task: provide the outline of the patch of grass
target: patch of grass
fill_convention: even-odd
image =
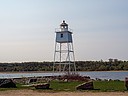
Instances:
[[[101,91],[126,91],[126,88],[123,81],[95,81],[94,84],[94,88]]]
[[[21,84],[18,83],[17,85],[16,83],[17,89],[30,89],[32,87]]]
[[[80,84],[84,82],[75,82],[77,81],[73,82],[75,81],[69,82],[60,82],[54,81],[49,84],[51,84],[50,88],[51,88],[55,91],[75,91],[76,90],[75,87]]]
[[[123,81],[94,81],[94,90],[81,90],[84,91],[97,91],[108,92],[106,91],[110,92],[114,92],[119,91],[124,92],[122,91],[127,91]],[[76,91],[76,89],[75,89],[77,85],[84,83],[82,82],[76,82],[78,81],[72,82],[61,82],[53,81],[55,82],[51,82],[51,86],[50,87],[55,91]]]

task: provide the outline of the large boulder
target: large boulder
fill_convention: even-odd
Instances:
[[[33,86],[37,89],[49,89],[50,84],[48,83],[43,83],[45,84],[39,84]]]
[[[128,77],[126,77],[125,80],[125,86],[127,89],[128,91]]]
[[[14,80],[8,79],[0,79],[0,88],[16,88],[16,84],[12,81]]]
[[[93,84],[93,82],[88,82],[81,84],[76,87],[77,90],[93,90],[94,89]]]

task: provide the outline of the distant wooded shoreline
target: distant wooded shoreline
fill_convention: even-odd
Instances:
[[[75,61],[76,67],[78,72],[79,71],[128,71],[128,61],[120,61],[117,60],[113,61]],[[43,71],[41,72],[45,71],[43,72],[48,71],[52,71],[53,69],[53,62],[23,62],[21,63],[0,63],[0,72],[16,72],[31,71]]]

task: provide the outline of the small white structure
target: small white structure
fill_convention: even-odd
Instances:
[[[54,57],[53,73],[54,72],[60,72],[65,73],[65,72],[69,74],[77,73],[76,72],[75,59],[73,45],[72,35],[72,31],[70,29],[69,31],[68,24],[67,25],[63,19],[63,21],[61,25],[60,23],[60,28],[54,32],[56,32],[55,48]]]

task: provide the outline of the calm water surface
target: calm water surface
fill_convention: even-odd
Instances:
[[[91,71],[93,72],[78,72],[79,74],[85,76],[89,76],[93,79],[99,78],[100,79],[110,79],[115,80],[119,79],[120,80],[124,80],[126,76],[127,78],[128,76],[128,71],[97,71],[99,72],[95,71]],[[41,73],[0,73],[0,78],[16,78],[27,77],[31,77],[46,76],[51,76],[54,74],[50,72],[48,73],[43,73],[39,72]],[[59,73],[55,73],[54,75],[59,75]]]
[[[85,76],[89,76],[93,79],[97,78],[104,79],[110,79],[115,80],[119,79],[120,80],[124,80],[126,76],[127,78],[128,76],[128,71],[99,71],[97,72],[80,72],[80,74]]]

